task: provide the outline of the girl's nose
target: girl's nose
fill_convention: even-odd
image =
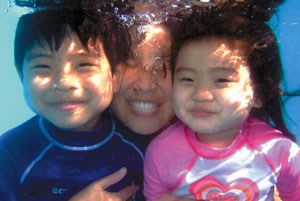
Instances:
[[[207,87],[204,87],[198,86],[195,90],[193,97],[193,101],[194,100],[202,102],[207,101],[212,101],[214,98],[212,91]]]

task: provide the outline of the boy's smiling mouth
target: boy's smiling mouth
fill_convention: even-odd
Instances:
[[[73,101],[69,102],[61,102],[49,104],[53,106],[57,109],[63,111],[69,111],[74,110],[82,106],[83,104],[83,102],[75,101]]]

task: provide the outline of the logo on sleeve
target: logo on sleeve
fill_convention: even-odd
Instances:
[[[69,190],[67,189],[57,187],[52,187],[52,194],[63,194]]]

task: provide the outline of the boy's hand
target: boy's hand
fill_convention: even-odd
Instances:
[[[125,201],[129,199],[132,195],[136,193],[137,189],[138,188],[134,185],[129,186],[125,188],[118,192],[114,193],[109,192],[105,191],[106,188],[116,183],[122,179],[126,174],[127,172],[126,168],[121,168],[120,170],[110,175],[95,181],[91,184],[73,196],[69,201]]]

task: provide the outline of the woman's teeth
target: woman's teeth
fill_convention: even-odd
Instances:
[[[149,113],[154,112],[157,108],[158,107],[157,104],[144,102],[131,102],[130,104],[132,105],[134,109],[140,112]]]

